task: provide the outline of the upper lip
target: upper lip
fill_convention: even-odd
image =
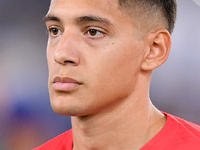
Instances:
[[[53,83],[59,82],[66,83],[71,83],[80,84],[82,83],[70,77],[68,77],[56,76],[53,81]]]

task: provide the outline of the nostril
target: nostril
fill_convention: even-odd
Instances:
[[[73,65],[78,65],[79,63],[79,58],[77,54],[73,51],[69,49],[63,49],[59,48],[61,49],[56,49],[56,51],[54,53],[54,58],[55,62],[56,62],[62,65],[72,64]]]
[[[73,61],[67,60],[63,62],[65,63],[63,64],[71,63],[75,63]]]

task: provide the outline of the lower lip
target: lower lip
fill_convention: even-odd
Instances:
[[[80,84],[76,83],[69,83],[55,82],[57,83],[53,83],[53,88],[57,91],[67,91],[65,92],[75,90],[76,88],[80,86]]]

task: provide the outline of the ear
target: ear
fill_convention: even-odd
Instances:
[[[161,29],[163,30],[159,30],[150,33],[145,36],[146,39],[145,40],[146,44],[145,51],[144,59],[141,67],[142,69],[148,71],[153,70],[163,64],[167,59],[169,55],[171,46],[171,36],[167,30]]]

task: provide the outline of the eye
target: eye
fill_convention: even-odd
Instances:
[[[104,33],[95,29],[90,29],[87,31],[87,35],[91,36],[92,37],[103,37],[104,35]]]
[[[53,27],[49,29],[49,31],[50,35],[54,37],[59,35],[61,32],[58,28]]]

